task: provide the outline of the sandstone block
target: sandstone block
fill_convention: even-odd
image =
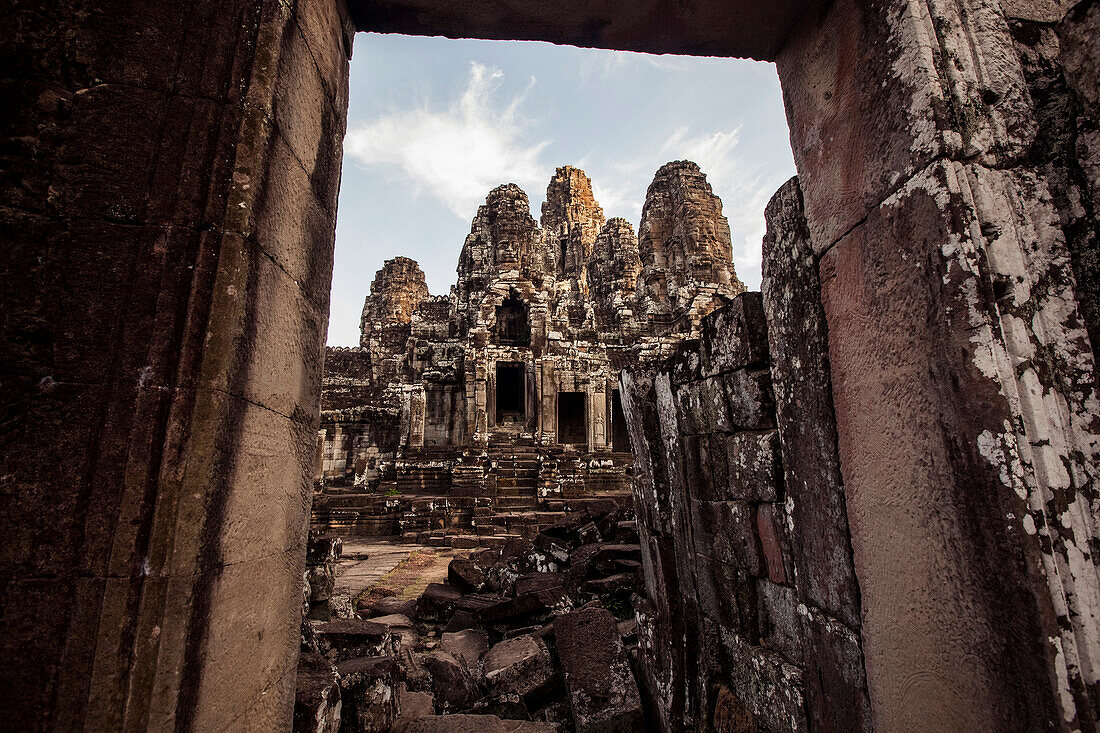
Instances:
[[[340,689],[337,679],[336,670],[328,659],[316,653],[305,652],[300,656],[296,681],[296,688],[294,712],[294,733],[337,733],[340,727],[342,706]]]
[[[417,614],[419,618],[432,621],[446,621],[454,609],[455,604],[462,596],[460,591],[449,585],[438,583],[430,583],[417,601]]]
[[[362,620],[341,619],[316,625],[316,630],[321,651],[331,660],[336,661],[353,658],[384,656],[392,651],[392,636],[388,627],[384,625]]]
[[[477,592],[483,590],[486,582],[486,573],[478,564],[466,558],[457,557],[452,559],[448,567],[448,580],[454,587],[463,589],[468,592]]]
[[[757,579],[757,618],[759,626],[759,638],[761,645],[780,653],[789,661],[795,664],[802,664],[802,632],[801,619],[798,612],[798,596],[793,588],[775,583],[766,579]]]
[[[398,684],[398,720],[419,718],[434,715],[434,698],[431,692],[423,692],[411,691],[407,689],[406,683],[402,682]]]
[[[437,650],[416,656],[419,662],[429,672],[437,708],[440,712],[459,712],[470,708],[481,696],[480,692],[474,679],[467,670],[465,665],[446,652]]]
[[[767,370],[755,370],[743,369],[721,375],[728,401],[729,423],[734,430],[763,430],[775,427],[774,402],[771,385],[770,374]]]
[[[765,364],[768,359],[767,329],[760,292],[743,292],[735,297],[728,305],[713,312],[705,317],[702,322],[703,337],[701,343],[703,375],[710,376],[747,367],[756,367]]]
[[[476,672],[478,663],[483,655],[489,648],[488,637],[487,633],[480,630],[467,629],[455,632],[443,632],[439,648],[461,661],[472,674]]]
[[[588,733],[594,731],[638,731],[642,723],[641,698],[613,616],[603,608],[589,608],[557,617],[554,622],[555,641],[577,733]]]
[[[757,535],[755,506],[744,502],[706,502],[692,500],[692,525],[696,550],[715,560],[742,568],[751,575],[757,576],[762,574],[764,569],[764,555]]]
[[[343,703],[342,717],[345,726],[364,733],[387,733],[397,716],[397,696],[395,674],[396,665],[391,657],[366,657],[344,660],[337,664]]]
[[[550,655],[544,642],[528,634],[502,641],[489,649],[484,658],[483,669],[484,680],[490,695],[496,697],[517,696],[526,702],[542,691],[554,679],[554,670]]]

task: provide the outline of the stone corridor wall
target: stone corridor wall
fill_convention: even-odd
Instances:
[[[826,333],[797,182],[792,178],[768,205],[768,235],[765,241],[765,293],[745,293],[704,319],[701,340],[684,343],[675,356],[657,368],[625,373],[622,394],[636,460],[635,493],[649,603],[641,615],[642,681],[655,703],[662,729],[797,731],[872,729],[860,641],[859,592],[853,570],[840,475],[826,351]]]

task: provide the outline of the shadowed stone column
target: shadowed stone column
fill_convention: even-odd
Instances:
[[[1000,6],[979,0],[960,3],[841,0],[797,28],[777,58],[825,309],[842,472],[855,569],[862,602],[862,636],[874,728],[881,730],[970,730],[1095,729],[1100,589],[1095,558],[1098,433],[1100,428],[1092,350],[1078,310],[1069,253],[1044,172],[1032,164],[1038,113]]]
[[[0,314],[0,493],[3,642],[0,681],[10,702],[4,723],[19,730],[272,730],[290,727],[305,545],[347,90],[350,26],[337,0],[208,3],[63,2],[10,7],[3,16],[4,173],[0,178]]]

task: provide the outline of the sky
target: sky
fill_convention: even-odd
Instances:
[[[759,289],[763,209],[772,194],[795,172],[777,74],[772,64],[740,60],[640,54],[526,42],[482,41],[358,33],[351,64],[349,113],[338,214],[328,344],[357,345],[360,311],[375,274],[386,259],[404,255],[419,261],[432,294],[446,294],[455,280],[458,257],[473,217],[491,189],[503,183],[518,183],[528,195],[535,220],[539,219],[546,188],[555,168],[568,163],[586,170],[606,218],[623,217],[637,230],[647,187],[657,169],[667,161],[689,159],[699,164],[722,203],[730,225],[736,272],[750,289]]]

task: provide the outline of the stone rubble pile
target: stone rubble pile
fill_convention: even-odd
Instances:
[[[566,515],[530,539],[519,538],[451,560],[446,583],[431,583],[417,599],[365,597],[350,618],[323,618],[324,603],[310,590],[303,630],[294,730],[313,733],[382,733],[386,731],[475,731],[479,733],[537,731],[631,731],[643,729],[643,700],[634,673],[639,663],[634,608],[643,593],[641,554],[633,511],[610,499]],[[307,578],[328,578],[317,566],[331,565],[339,551],[338,539],[312,537]]]

